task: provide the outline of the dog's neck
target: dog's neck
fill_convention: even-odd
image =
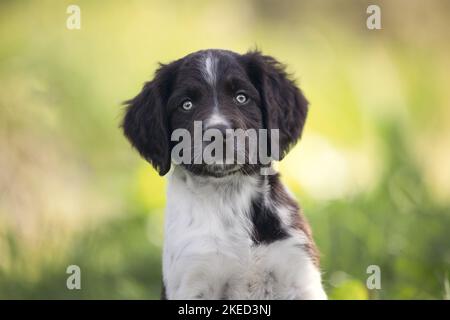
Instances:
[[[292,221],[292,213],[297,211],[297,207],[281,187],[278,175],[264,176],[259,174],[249,175],[238,173],[219,178],[196,175],[181,167],[175,167],[169,182],[169,192],[168,196],[171,200],[168,204],[168,214],[175,214],[168,219],[178,219],[182,213],[190,218],[199,219],[219,219],[219,224],[225,221],[232,221],[236,228],[242,227],[243,234],[254,243],[267,242],[273,242],[286,236],[285,228],[289,228]],[[183,204],[178,203],[183,200]]]

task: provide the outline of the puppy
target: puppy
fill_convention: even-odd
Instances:
[[[126,102],[127,108],[122,125],[125,135],[138,152],[163,176],[173,167],[168,183],[163,260],[163,298],[172,299],[327,299],[321,281],[318,255],[309,226],[298,206],[268,162],[263,163],[259,154],[250,161],[252,152],[264,149],[271,153],[270,159],[281,160],[300,137],[308,111],[308,103],[300,90],[284,71],[284,66],[273,58],[254,51],[242,55],[227,50],[204,50],[193,53],[173,62],[160,66],[151,82],[147,82],[136,97]],[[198,161],[199,157],[208,147],[208,143],[222,137],[227,143],[230,132],[238,130],[267,131],[267,139],[257,138],[253,147],[232,145],[231,152],[215,157],[211,162]],[[175,138],[180,132],[191,134],[188,142],[197,143],[197,148],[187,147],[176,153],[186,161],[174,161],[174,149],[179,148]],[[214,130],[214,138],[199,138],[196,129],[202,134],[209,130]],[[242,155],[245,162],[227,161]],[[272,157],[276,148],[278,156]]]

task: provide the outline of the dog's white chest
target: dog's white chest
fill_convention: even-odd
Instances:
[[[163,263],[164,279],[167,297],[173,299],[285,299],[306,298],[312,295],[323,295],[320,283],[320,274],[311,262],[305,251],[300,248],[304,243],[303,234],[294,234],[285,239],[266,244],[255,245],[251,237],[252,225],[248,212],[257,183],[246,176],[245,184],[238,181],[232,182],[225,191],[218,185],[199,184],[194,181],[190,181],[175,171],[169,183],[166,217]],[[241,189],[239,193],[233,192],[233,183]],[[318,282],[321,292],[317,293],[316,286],[310,285]]]

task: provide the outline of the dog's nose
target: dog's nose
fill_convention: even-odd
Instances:
[[[232,128],[230,126],[223,124],[218,124],[216,125],[209,126],[203,131],[214,129],[218,130],[222,135],[225,139],[227,136],[230,132]]]

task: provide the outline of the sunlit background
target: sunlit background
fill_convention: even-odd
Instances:
[[[310,221],[320,250],[325,288],[331,299],[450,299],[450,1],[378,1],[237,1],[74,1],[0,1],[0,298],[83,298],[159,299],[161,283],[161,255],[165,182],[130,146],[118,128],[123,112],[121,102],[136,95],[145,81],[150,80],[158,62],[167,62],[199,49],[222,48],[243,53],[256,47],[286,63],[312,104],[302,140],[279,166],[284,180],[296,195]],[[368,4],[380,4],[382,16],[382,30],[367,30]],[[66,269],[70,264],[81,267],[81,290],[68,290]],[[81,30],[67,30],[68,4],[77,4],[81,9]],[[378,265],[381,270],[381,290],[369,290],[366,286],[368,265]]]

